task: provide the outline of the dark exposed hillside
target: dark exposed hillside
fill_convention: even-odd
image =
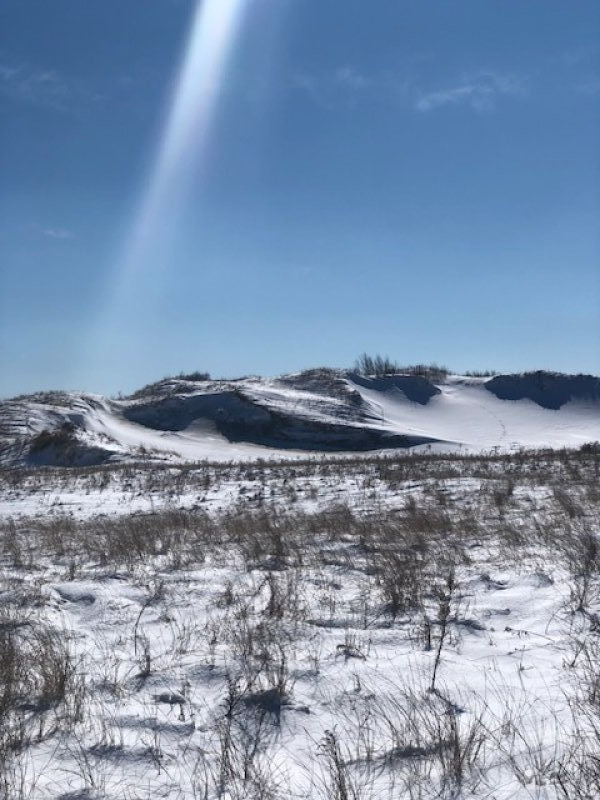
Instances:
[[[486,383],[486,388],[500,399],[505,400],[516,400],[527,399],[536,403],[544,408],[557,410],[572,400],[600,400],[600,378],[589,375],[568,375],[550,372],[537,371],[528,373],[509,375],[499,375],[494,377]]]

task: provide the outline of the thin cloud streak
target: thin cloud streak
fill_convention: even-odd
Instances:
[[[43,228],[41,231],[42,235],[46,237],[51,239],[63,241],[70,240],[75,238],[75,233],[67,229],[57,228],[53,228]]]
[[[576,86],[576,91],[581,94],[593,97],[600,94],[600,74],[595,76],[591,76],[584,80]]]
[[[483,72],[470,78],[466,78],[457,85],[444,89],[424,93],[416,100],[415,107],[419,112],[429,112],[445,106],[463,104],[477,111],[488,111],[493,109],[498,98],[502,96],[514,96],[526,94],[525,83],[523,79],[513,75],[506,75],[487,72]]]
[[[369,74],[350,64],[345,64],[325,73],[300,72],[293,76],[290,88],[304,93],[315,104],[325,109],[330,110],[341,107],[352,107],[359,102],[374,98],[396,101],[407,97],[412,83],[410,79],[398,73],[388,71],[374,74]]]
[[[76,78],[62,74],[57,69],[9,63],[0,63],[0,98],[6,98],[11,101],[32,107],[40,111],[48,111],[66,114],[75,114],[104,104],[112,100],[126,99],[130,108],[132,100],[137,100],[141,90],[148,86],[150,79],[145,77],[132,76],[128,79],[106,73],[100,82]],[[154,81],[156,76],[151,76]]]
[[[62,76],[54,70],[31,70],[24,67],[5,64],[0,64],[0,92],[5,95],[37,107],[46,108],[61,111],[66,111],[74,94],[74,87]]]
[[[527,91],[527,81],[520,76],[489,71],[481,71],[464,76],[448,87],[429,91],[420,86],[416,78],[411,73],[387,72],[369,74],[351,65],[345,65],[323,74],[305,72],[295,75],[292,81],[292,88],[303,92],[318,106],[331,110],[341,106],[353,106],[360,102],[375,99],[388,103],[393,103],[421,112],[429,112],[448,105],[462,105],[478,111],[493,110],[499,97],[524,95]]]

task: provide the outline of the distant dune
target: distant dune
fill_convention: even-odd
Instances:
[[[90,394],[45,392],[0,402],[0,465],[7,467],[23,465],[81,466],[144,458],[165,461],[231,461],[278,457],[292,458],[312,453],[346,453],[411,448],[475,452],[542,447],[574,447],[600,439],[600,378],[592,376],[540,372],[476,378],[453,375],[435,382],[423,376],[396,374],[371,377],[325,368],[269,379],[209,380],[164,379],[120,401]]]

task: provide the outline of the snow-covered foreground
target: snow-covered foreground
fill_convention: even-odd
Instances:
[[[596,798],[600,796],[600,546],[600,452],[591,446],[583,451],[523,453],[488,457],[422,456],[186,467],[127,466],[69,471],[0,472],[2,567],[0,602],[0,783],[7,797],[60,798],[496,798]]]

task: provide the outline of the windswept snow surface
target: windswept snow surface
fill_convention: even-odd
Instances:
[[[77,466],[143,458],[173,462],[222,461],[244,461],[282,457],[292,459],[311,453],[350,453],[420,447],[436,452],[454,451],[477,452],[542,447],[577,447],[587,442],[600,440],[600,380],[591,376],[560,376],[538,372],[530,376],[501,376],[490,380],[451,376],[436,384],[421,376],[398,375],[370,378],[344,373],[310,371],[310,381],[304,373],[273,379],[252,378],[235,381],[163,381],[145,392],[124,400],[110,400],[97,395],[49,393],[0,402],[0,466],[33,465]],[[521,399],[500,399],[497,394],[515,396]]]
[[[454,376],[438,386],[440,393],[434,396],[424,405],[408,402],[402,393],[393,389],[385,391],[369,389],[349,381],[350,385],[357,390],[381,426],[397,432],[431,437],[441,443],[452,444],[473,452],[500,449],[504,450],[522,447],[577,447],[584,443],[600,439],[600,402],[596,400],[571,400],[558,410],[547,409],[528,399],[512,400],[500,400],[485,387],[485,380]]]
[[[117,452],[140,452],[143,448],[147,453],[177,461],[242,461],[277,457],[279,453],[278,449],[262,447],[248,443],[232,443],[218,431],[214,423],[200,419],[193,422],[181,431],[161,431],[127,420],[123,414],[113,408],[106,408],[89,418],[87,430],[102,437],[107,436],[115,443]]]

